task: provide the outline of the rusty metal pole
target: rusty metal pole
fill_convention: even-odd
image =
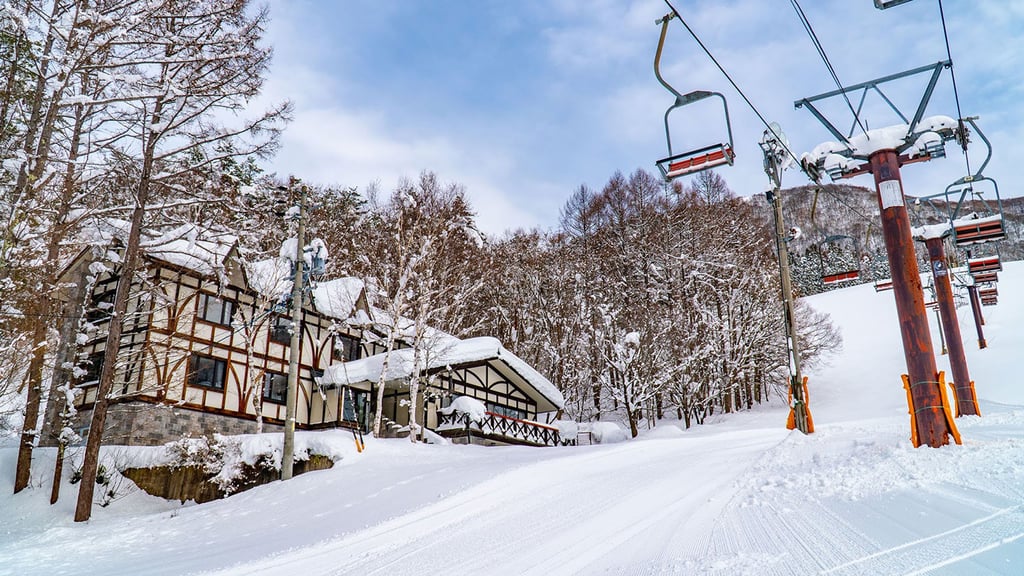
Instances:
[[[940,237],[931,237],[924,240],[928,251],[934,282],[935,295],[941,320],[941,329],[944,334],[951,370],[953,377],[957,408],[956,416],[979,414],[973,383],[970,378],[959,326],[954,298],[949,276],[949,272],[944,250],[944,239]]]
[[[987,348],[987,344],[982,326],[984,325],[984,319],[982,313],[976,284],[972,284],[968,288],[969,296],[979,344],[979,349]]]
[[[896,151],[889,149],[874,152],[869,158],[869,165],[875,181],[881,215],[883,232],[889,261],[909,380],[912,422],[916,424],[916,434],[911,435],[921,442],[935,448],[947,445],[952,432],[943,407],[919,271],[917,265],[913,239],[902,187],[898,155]]]

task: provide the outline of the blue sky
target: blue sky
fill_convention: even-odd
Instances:
[[[559,209],[581,183],[599,189],[615,171],[655,170],[654,162],[667,154],[662,117],[674,98],[655,81],[652,65],[659,29],[654,21],[668,11],[663,0],[272,0],[268,39],[276,50],[265,98],[294,102],[296,119],[284,134],[282,150],[269,167],[281,175],[294,174],[312,182],[391,190],[398,181],[431,169],[443,180],[464,184],[484,232],[557,225]],[[794,109],[793,101],[836,88],[788,0],[674,0],[675,6],[762,114],[782,125],[797,155],[833,138],[807,111]],[[984,173],[1000,182],[1003,196],[1020,195],[1011,182],[1014,159],[1024,158],[1022,102],[1024,95],[1024,0],[944,0],[953,58],[964,115],[980,115],[979,123],[995,146],[994,158]],[[942,60],[946,58],[937,0],[918,0],[884,11],[875,10],[871,0],[802,0],[802,6],[844,84],[854,84]],[[736,165],[718,170],[738,195],[760,194],[768,187],[757,142],[765,128],[679,23],[672,22],[662,63],[662,74],[682,93],[698,89],[720,91],[728,98],[737,154]],[[724,137],[724,121],[714,99],[673,112],[672,134],[676,150],[710,144]],[[909,166],[902,172],[907,194],[935,194],[966,173],[960,150],[948,143],[946,159]],[[942,75],[927,113],[956,116],[948,70]],[[892,93],[900,106],[914,107],[923,89],[923,79],[901,82]],[[867,121],[870,129],[898,123],[897,118],[877,113],[869,98]],[[839,99],[828,110],[839,126],[852,122]],[[784,175],[784,187],[806,183],[803,175],[791,170]],[[981,162],[981,144],[971,149],[973,167]],[[861,176],[848,182],[872,187],[871,176]]]

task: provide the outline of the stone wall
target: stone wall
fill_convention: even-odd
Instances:
[[[112,404],[108,410],[104,433],[104,445],[138,445],[149,446],[160,445],[177,440],[186,434],[194,437],[207,436],[217,433],[227,435],[256,433],[257,421],[195,410],[177,406],[139,402]],[[92,409],[79,411],[70,426],[83,437],[92,419]],[[44,446],[55,446],[57,435],[49,422],[40,442]],[[264,423],[263,432],[282,432],[283,426]]]

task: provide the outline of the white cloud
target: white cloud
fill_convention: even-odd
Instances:
[[[659,30],[653,21],[669,11],[660,0],[544,1],[506,4],[496,28],[517,33],[507,37],[539,41],[537,62],[496,61],[486,77],[460,77],[458,68],[447,81],[425,81],[398,95],[387,91],[405,71],[401,62],[374,67],[376,54],[389,43],[366,45],[368,34],[346,33],[344,28],[300,23],[320,17],[318,4],[288,1],[286,14],[275,12],[278,58],[267,90],[269,100],[288,98],[296,103],[296,120],[285,134],[283,151],[272,167],[326,182],[355,185],[379,182],[386,191],[400,179],[431,169],[443,180],[464,183],[485,230],[556,225],[558,209],[580,182],[599,189],[616,170],[654,169],[653,162],[667,153],[661,119],[673,96],[658,85],[651,68]],[[836,88],[790,6],[761,0],[686,2],[673,2],[767,121],[780,121],[798,155],[833,137],[805,110],[794,109],[793,101]],[[1016,108],[1024,85],[1018,81],[1024,53],[1015,34],[1024,26],[1024,6],[995,0],[945,5],[964,114],[977,114],[997,148],[988,174],[1008,178],[1012,158],[1019,157],[1024,128]],[[849,85],[946,58],[935,3],[924,0],[877,12],[869,0],[825,0],[802,3],[842,81]],[[767,186],[757,142],[765,127],[679,23],[672,22],[662,69],[666,79],[682,93],[697,89],[721,91],[728,98],[738,162],[720,173],[739,194],[757,194]],[[965,171],[957,149],[949,145],[950,158],[905,169],[908,193],[939,191]],[[716,103],[704,102],[672,114],[682,124],[673,134],[673,141],[719,139],[724,128]],[[408,36],[422,39],[445,33],[444,12],[466,8],[442,3],[427,11],[438,20],[417,20],[416,31],[391,30],[390,42]],[[929,114],[954,115],[948,71],[941,77]],[[842,100],[827,106],[843,130],[849,129],[848,113]],[[346,67],[361,61],[375,76],[358,75]],[[790,171],[784,185],[804,184],[803,176]],[[373,16],[373,25],[400,20],[389,16]],[[904,97],[914,101],[921,89],[910,86]],[[871,188],[869,175],[851,181]],[[869,117],[871,128],[892,121]],[[385,3],[381,11],[396,10],[400,3]]]

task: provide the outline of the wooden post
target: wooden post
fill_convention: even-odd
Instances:
[[[875,151],[869,158],[869,165],[875,181],[887,254],[892,274],[893,286],[909,380],[910,409],[917,429],[913,437],[932,447],[940,447],[949,443],[951,429],[944,412],[923,294],[908,214],[905,203],[897,151],[890,149]]]

